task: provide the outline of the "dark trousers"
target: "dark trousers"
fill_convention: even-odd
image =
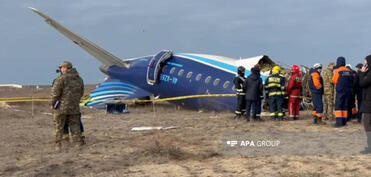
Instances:
[[[361,110],[362,100],[362,91],[363,90],[357,92],[357,98],[358,112],[357,117],[359,121],[361,120],[362,116],[362,112],[359,110]]]
[[[241,95],[237,94],[237,105],[236,112],[235,110],[236,115],[243,115],[246,110],[245,111],[246,107],[246,100],[245,95]]]
[[[335,113],[336,121],[335,126],[345,126],[347,122],[348,112],[348,107],[350,95],[352,93],[346,92],[336,92],[335,107]]]
[[[255,100],[247,100],[246,103],[246,117],[249,121],[250,117],[250,110],[253,118],[253,119],[257,119],[257,113],[260,111],[257,109],[260,109],[258,101],[259,102],[261,101]]]
[[[262,103],[262,99],[258,99],[257,104],[257,110],[256,114],[257,118],[260,118],[261,116]]]
[[[313,93],[312,94],[312,100],[314,108],[313,111],[313,116],[315,116],[319,118],[322,118],[323,114],[323,102],[322,98],[323,94]]]
[[[270,96],[269,99],[269,104],[270,114],[271,118],[283,118],[284,114],[283,113],[283,109],[282,107],[284,100],[283,96]]]
[[[347,113],[348,111],[347,116],[347,121],[349,121],[356,116],[358,112],[355,104],[355,94],[351,93],[353,94],[349,94],[348,106]]]
[[[371,146],[371,113],[363,113],[363,115],[362,120],[365,131],[367,136],[367,141],[368,147],[370,150]]]

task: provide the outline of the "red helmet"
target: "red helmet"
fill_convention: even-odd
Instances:
[[[291,69],[292,67],[292,72],[296,73],[300,72],[300,66],[298,65],[292,65]]]

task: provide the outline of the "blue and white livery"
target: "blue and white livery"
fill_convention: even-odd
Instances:
[[[161,51],[155,55],[121,60],[93,43],[83,38],[72,32],[54,20],[34,8],[29,8],[44,18],[46,22],[60,32],[97,59],[103,63],[100,70],[108,76],[108,79],[99,86],[90,94],[92,101],[87,103],[88,107],[101,104],[106,100],[139,98],[152,95],[160,98],[164,98],[193,95],[214,94],[235,94],[233,82],[238,66],[245,66],[247,75],[251,74],[249,70],[256,64],[268,64],[273,65],[274,63],[269,57],[264,55],[251,58],[237,60],[227,57],[201,54],[185,53],[174,53],[168,50]],[[218,111],[234,111],[236,104],[236,97],[208,97],[206,98],[195,98],[173,101],[173,103],[186,107],[196,109],[204,109]],[[267,76],[266,73],[262,73],[263,82]]]

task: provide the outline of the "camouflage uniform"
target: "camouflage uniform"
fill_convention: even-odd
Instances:
[[[62,136],[63,132],[63,128],[66,121],[68,121],[70,125],[70,129],[72,136],[73,142],[81,143],[81,139],[80,120],[79,121],[80,112],[79,103],[84,91],[84,86],[83,81],[74,67],[73,69],[71,64],[69,62],[65,65],[69,65],[70,67],[67,71],[56,79],[54,84],[52,88],[52,101],[51,103],[54,108],[55,133],[56,139],[55,141],[56,145],[56,149],[61,147]],[[67,62],[63,62],[62,65]]]
[[[334,63],[330,63],[327,68],[323,71],[324,85],[324,103],[325,101],[324,109],[324,113],[325,119],[334,120],[335,116],[334,115],[334,86],[332,82],[333,72],[334,71],[330,68],[334,66]]]

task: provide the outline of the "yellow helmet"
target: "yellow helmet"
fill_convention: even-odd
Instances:
[[[272,72],[275,73],[280,73],[280,68],[281,70],[280,66],[275,66],[272,68]]]

